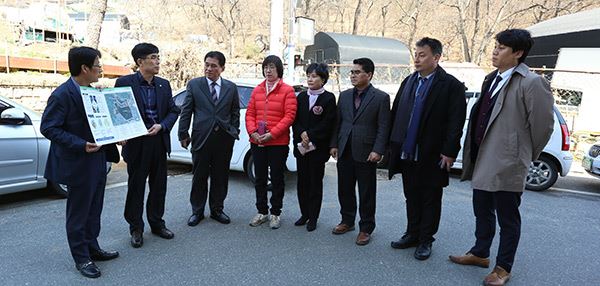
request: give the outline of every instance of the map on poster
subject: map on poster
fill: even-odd
[[[140,115],[131,87],[108,88],[100,90],[88,87],[81,87],[81,93],[89,125],[96,143],[100,145],[109,144],[145,135],[147,134],[147,130]]]

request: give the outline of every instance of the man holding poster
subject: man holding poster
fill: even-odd
[[[172,92],[170,84],[167,80],[156,76],[159,72],[160,66],[159,50],[155,45],[148,43],[140,43],[133,48],[132,55],[135,62],[138,67],[138,72],[117,79],[115,87],[121,87],[128,86],[132,88],[139,112],[148,131],[147,135],[128,140],[123,147],[122,154],[124,160],[127,164],[128,180],[128,190],[125,207],[124,216],[130,226],[131,244],[135,249],[143,246],[143,238],[144,222],[142,216],[143,212],[145,187],[147,178],[149,183],[149,192],[146,207],[147,220],[153,234],[165,239],[171,239],[175,236],[165,225],[163,218],[167,183],[167,174],[166,157],[171,151],[169,133],[177,119],[180,112],[172,100]],[[116,102],[115,108],[120,108],[120,103]]]
[[[67,185],[68,194],[66,212],[66,223],[67,237],[71,253],[78,269],[83,276],[91,278],[97,278],[102,274],[93,261],[101,261],[113,259],[119,256],[119,252],[101,250],[97,240],[100,230],[100,223],[106,180],[106,161],[119,162],[118,150],[114,144],[102,146],[95,143],[86,116],[83,99],[81,94],[80,87],[89,87],[91,83],[96,82],[103,69],[99,61],[101,55],[98,50],[88,47],[77,47],[70,50],[68,56],[68,64],[71,77],[54,91],[49,98],[47,106],[43,114],[41,124],[41,132],[51,143],[44,177],[52,182]]]

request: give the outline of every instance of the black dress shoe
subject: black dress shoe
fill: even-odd
[[[404,249],[408,248],[415,247],[419,244],[417,238],[411,235],[406,234],[405,233],[400,240],[391,242],[391,247],[397,249]]]
[[[143,244],[143,236],[142,231],[136,230],[131,233],[131,243],[132,247],[136,248],[140,248]]]
[[[97,278],[101,276],[101,273],[98,267],[92,261],[88,261],[83,263],[77,264],[76,265],[77,270],[84,276],[90,278]]]
[[[309,219],[307,218],[309,217],[302,216],[293,224],[296,226],[301,226],[306,224]]]
[[[416,249],[414,255],[415,258],[419,260],[425,260],[429,258],[431,254],[432,250],[432,243],[430,242],[426,243],[420,243]]]
[[[171,239],[174,237],[174,233],[165,227],[158,229],[154,229],[153,228],[152,233],[162,238],[167,239]]]
[[[317,221],[315,220],[309,220],[307,224],[306,223],[306,228],[308,232],[312,232],[312,231],[316,230],[317,225]]]
[[[96,261],[105,261],[114,259],[118,257],[119,256],[119,252],[115,251],[107,251],[100,249],[98,250],[90,250],[90,256],[91,260]]]
[[[211,213],[210,217],[215,220],[223,224],[229,224],[231,221],[228,215],[227,216],[224,212],[220,211],[221,212],[211,212]]]
[[[201,221],[205,218],[203,214],[199,214],[193,213],[188,220],[188,226],[194,226],[198,225],[200,221]]]

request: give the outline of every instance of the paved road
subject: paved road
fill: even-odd
[[[262,284],[291,285],[479,285],[481,280],[490,270],[473,267],[458,266],[448,262],[447,255],[466,252],[473,241],[474,222],[471,205],[471,192],[468,184],[453,178],[444,195],[441,227],[430,260],[417,262],[412,256],[413,250],[393,250],[388,244],[399,237],[406,222],[400,179],[386,180],[382,176],[378,182],[377,226],[371,244],[360,248],[354,244],[357,231],[336,237],[329,232],[340,219],[336,193],[336,170],[332,164],[326,168],[326,188],[321,218],[317,230],[311,233],[292,224],[299,215],[295,190],[295,175],[288,176],[281,230],[272,230],[265,226],[254,228],[248,226],[248,221],[255,213],[253,188],[242,173],[232,172],[226,210],[233,220],[231,225],[221,225],[209,219],[192,228],[185,225],[190,212],[187,198],[192,176],[185,174],[170,177],[165,218],[168,226],[177,235],[171,242],[146,233],[144,247],[135,250],[129,246],[128,228],[122,216],[126,191],[122,184],[113,185],[106,193],[100,242],[103,248],[120,251],[121,257],[112,261],[98,263],[104,275],[98,280],[85,279],[76,272],[68,251],[64,228],[65,201],[36,192],[0,197],[0,277],[3,285],[69,285],[86,283],[108,285],[138,284],[145,285],[258,285]],[[523,233],[510,285],[600,285],[600,249],[597,244],[600,234],[600,197],[551,190],[542,193],[526,192],[523,197]],[[491,252],[495,255],[497,239]]]

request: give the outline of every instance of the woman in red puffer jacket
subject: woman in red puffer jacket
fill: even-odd
[[[283,69],[283,63],[279,57],[272,55],[265,58],[262,65],[265,80],[253,90],[246,113],[246,128],[250,138],[252,155],[254,160],[255,176],[256,205],[258,213],[250,222],[250,226],[257,226],[269,220],[269,224],[272,229],[280,228],[280,218],[284,192],[284,176],[285,164],[289,150],[288,146],[290,138],[289,130],[294,121],[297,107],[297,102],[293,88],[282,81]],[[267,187],[269,175],[272,183],[271,207],[269,217],[268,192]]]

